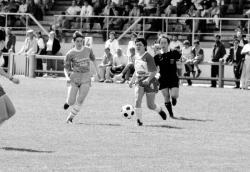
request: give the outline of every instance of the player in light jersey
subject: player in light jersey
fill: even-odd
[[[135,42],[136,46],[137,54],[135,58],[135,71],[131,80],[128,87],[132,88],[132,85],[135,84],[135,111],[137,118],[137,123],[140,127],[141,126],[143,125],[142,120],[142,111],[141,107],[142,99],[145,93],[146,93],[147,104],[148,108],[157,112],[161,116],[163,120],[166,120],[166,114],[162,109],[162,108],[156,105],[155,102],[155,95],[158,91],[158,82],[156,78],[155,77],[157,70],[153,57],[146,51],[147,43],[145,39],[143,38],[137,38]]]
[[[99,77],[98,69],[94,54],[90,48],[83,46],[83,36],[80,32],[76,31],[73,35],[73,39],[74,41],[75,47],[68,51],[68,52],[64,61],[65,64],[64,71],[67,81],[69,85],[68,89],[68,93],[66,103],[64,104],[64,108],[65,110],[69,108],[69,106],[72,106],[69,116],[67,118],[67,123],[71,122],[72,124],[73,119],[79,112],[83,103],[83,102],[87,95],[89,91],[89,89],[91,85],[90,66],[90,61],[94,62],[93,63],[98,76]]]
[[[15,108],[9,97],[6,94],[1,85],[0,86],[0,125],[7,120],[12,117],[15,113]],[[0,75],[1,75],[7,78],[14,83],[17,84],[19,83],[19,80],[8,74],[1,68],[0,69]]]

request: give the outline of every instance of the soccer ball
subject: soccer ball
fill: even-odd
[[[124,118],[131,119],[135,113],[134,109],[132,105],[124,105],[123,107],[122,105],[121,112],[121,113]]]

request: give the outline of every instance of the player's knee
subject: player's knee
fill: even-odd
[[[67,103],[69,103],[67,104],[71,106],[75,104],[75,100],[71,99],[70,100],[69,99]]]

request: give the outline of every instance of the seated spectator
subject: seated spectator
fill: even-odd
[[[90,18],[90,16],[93,16],[93,7],[89,4],[90,3],[86,0],[84,1],[84,5],[82,6],[80,14],[81,18],[78,18],[78,21],[82,20],[82,22],[90,23],[90,31],[93,27],[93,18]]]
[[[163,11],[171,4],[171,0],[162,0],[164,1],[159,1],[160,5],[160,12],[161,14],[165,12]]]
[[[194,5],[191,5],[189,10],[187,12],[188,16],[191,17],[200,17],[200,11],[196,9]],[[198,30],[199,24],[199,20],[186,20],[186,24],[189,25],[191,31],[193,28],[193,21],[194,23],[194,32],[197,32]]]
[[[22,0],[21,3],[21,5],[20,5],[18,10],[17,13],[26,13],[28,9],[27,6],[28,8],[28,3],[27,5],[26,0]],[[17,16],[20,20],[22,25],[25,26],[26,26],[26,15],[19,15],[21,16]]]
[[[125,81],[129,81],[130,76],[133,75],[134,71],[135,71],[134,67],[135,59],[135,49],[136,48],[132,47],[128,50],[130,50],[130,56],[128,58],[128,62],[127,64],[120,74],[114,76],[114,80],[121,80],[120,84],[121,83],[124,83]]]
[[[195,57],[191,60],[191,64],[193,64],[197,69],[197,75],[194,77],[198,78],[200,75],[202,71],[200,69],[198,65],[204,60],[204,52],[202,48],[200,46],[199,40],[194,40],[194,46],[192,50],[192,52],[194,56]]]
[[[113,58],[116,53],[118,48],[119,48],[119,44],[116,38],[115,37],[115,32],[111,31],[109,34],[109,38],[111,39],[108,39],[105,43],[105,47],[109,47],[110,49],[110,51],[113,56]]]
[[[122,48],[118,48],[116,54],[114,55],[112,67],[107,71],[106,72],[106,80],[103,82],[107,83],[111,83],[113,82],[111,78],[114,77],[115,74],[120,74],[123,70],[127,64],[128,60],[126,56],[123,53],[121,49]]]
[[[176,50],[180,52],[183,46],[182,42],[178,40],[178,35],[174,35],[173,34],[172,39],[169,45],[170,50]]]
[[[8,4],[4,1],[3,1],[1,2],[0,3],[0,13],[7,13],[8,12],[7,5],[5,4]],[[0,14],[0,26],[4,27],[5,25],[6,19],[4,18],[6,18],[5,15],[6,14]]]
[[[166,16],[169,17],[173,14],[177,14],[177,5],[183,0],[172,0],[170,5],[164,10],[166,11],[164,11]]]
[[[148,16],[152,14],[152,13],[156,13],[156,1],[148,0],[139,0],[138,5],[141,6],[142,10],[143,8],[144,16]]]
[[[190,8],[190,7],[192,4],[190,0],[181,0],[177,5],[177,16],[181,16],[183,14],[187,14],[187,13]]]
[[[80,13],[81,9],[79,6],[76,6],[76,1],[74,0],[72,1],[72,5],[69,7],[68,8],[66,11],[66,15],[71,16],[78,15]],[[66,19],[64,20],[71,22],[72,20],[73,22],[76,17],[66,17]]]
[[[131,32],[130,41],[128,43],[126,54],[128,58],[129,57],[131,56],[130,52],[130,48],[134,47],[135,49],[135,41],[137,37],[137,34],[133,32],[132,34]]]
[[[130,17],[140,17],[141,15],[141,11],[137,4],[135,3],[134,2],[133,7],[129,14]],[[137,19],[138,18],[130,18],[129,20],[129,24],[133,24]]]
[[[46,55],[57,55],[61,47],[60,44],[59,40],[55,37],[55,32],[53,31],[52,30],[49,34],[49,39],[46,44]],[[49,70],[53,70],[53,71],[57,70],[55,68],[55,61],[51,59],[48,59],[47,62],[47,69]],[[58,75],[52,75],[55,77]]]
[[[186,39],[183,43],[184,46],[183,47],[181,51],[182,55],[182,57],[181,57],[183,62],[184,62],[186,73],[185,72],[184,76],[190,76],[191,71],[193,75],[193,77],[195,77],[195,73],[193,69],[193,66],[192,61],[194,57],[193,53],[192,52],[192,47],[190,46],[190,42],[187,40]],[[188,85],[192,85],[191,79],[190,81],[188,78],[187,83],[188,81]]]
[[[33,30],[28,30],[27,32],[27,36],[21,49],[17,54],[19,54],[19,55],[23,53],[26,55],[32,55],[37,53],[37,41],[35,37],[34,32]]]
[[[127,17],[129,16],[131,9],[130,10],[130,5],[129,4],[125,4],[125,7],[122,13],[122,16]],[[129,20],[128,18],[124,18],[122,24],[121,28],[123,28],[125,24],[127,24]]]
[[[79,6],[81,9],[84,4],[82,0],[76,0],[76,6]]]
[[[34,2],[34,0],[27,0],[27,13],[29,13],[33,15],[37,20],[43,20],[43,13],[41,8],[39,7],[41,6],[36,5]],[[32,20],[29,21],[32,22]]]
[[[18,11],[19,5],[14,1],[16,0],[10,0],[7,6],[7,11],[10,13],[16,13]],[[13,15],[9,15],[8,18],[9,23],[11,27],[13,27],[15,23],[15,18],[17,17]]]
[[[213,1],[212,4],[211,8],[208,9],[210,17],[213,17],[214,18],[213,22],[215,23],[215,27],[217,27],[214,29],[219,30],[219,19],[218,19],[220,16],[220,7],[218,6],[216,1]]]
[[[107,47],[105,49],[105,54],[103,58],[102,62],[99,66],[100,75],[100,79],[99,82],[104,82],[106,80],[105,75],[109,73],[110,69],[112,66],[113,61],[113,57],[111,53],[110,54],[110,49],[111,48]]]
[[[192,2],[197,10],[202,10],[203,8],[202,4],[203,0],[193,0],[190,2]]]

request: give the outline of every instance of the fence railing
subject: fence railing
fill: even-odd
[[[37,63],[37,59],[44,59],[42,60],[50,59],[56,61],[63,61],[65,57],[66,56],[59,56],[43,55],[39,55],[33,54],[35,55],[24,56],[24,61],[25,61],[23,70],[21,73],[20,71],[17,73],[16,69],[18,65],[15,56],[17,56],[16,54],[12,53],[6,53],[3,55],[7,55],[9,57],[8,72],[9,73],[13,75],[18,74],[21,74],[32,78],[36,77],[37,72],[38,73],[43,73],[60,74],[64,74],[63,69],[58,70],[57,68],[54,70],[45,70],[37,69],[36,65]],[[219,72],[218,77],[197,77],[199,78],[180,76],[179,78],[183,80],[188,80],[186,79],[195,80],[205,80],[209,81],[213,80],[218,81],[218,83],[219,87],[223,88],[224,87],[224,83],[225,81],[232,82],[239,81],[234,78],[225,78],[224,74],[225,66],[232,66],[234,65],[225,64],[222,60],[218,62],[203,62],[199,65],[204,65],[208,66],[215,65],[219,66]],[[91,67],[91,72],[93,76],[94,74],[94,69],[92,65]],[[97,62],[99,63],[103,60],[101,58],[97,58]]]
[[[193,40],[197,37],[213,35],[216,33],[226,37],[232,37],[232,30],[237,28],[237,25],[244,23],[244,26],[247,30],[248,35],[249,33],[250,23],[248,18],[223,18],[201,17],[190,17],[186,16],[178,17],[172,17],[142,16],[138,17],[120,16],[96,16],[82,17],[78,15],[54,15],[54,24],[58,30],[65,32],[63,33],[78,30],[88,33],[92,32],[103,33],[106,37],[110,31],[115,31],[123,36],[130,31],[134,31],[140,33],[145,36],[162,32],[170,34],[180,34],[183,36],[187,36]],[[214,24],[217,23],[217,26]],[[117,38],[121,39],[122,37]]]
[[[32,14],[28,13],[0,13],[0,26],[3,27],[8,28],[12,28],[21,30],[25,30],[27,31],[31,27],[35,25],[35,26],[37,25],[40,29],[42,31],[47,35],[49,34],[48,32],[41,24]]]

